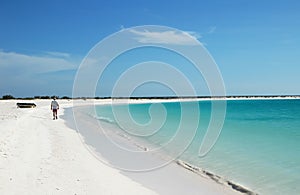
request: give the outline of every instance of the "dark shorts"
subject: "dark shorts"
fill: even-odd
[[[57,112],[57,109],[53,109],[53,112]]]

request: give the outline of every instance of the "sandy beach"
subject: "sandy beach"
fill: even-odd
[[[94,157],[85,147],[77,131],[68,125],[66,119],[71,120],[72,116],[66,116],[65,109],[73,106],[72,101],[64,100],[59,100],[60,105],[59,116],[59,120],[52,120],[52,114],[50,108],[50,100],[32,100],[38,107],[25,109],[17,108],[16,102],[28,102],[22,100],[2,100],[0,106],[0,194],[184,194],[241,194],[227,186],[221,185],[209,178],[202,177],[179,166],[175,162],[155,171],[140,173],[123,172],[113,168],[103,163]],[[73,101],[82,101],[83,105],[86,101],[78,100]],[[103,104],[109,102],[104,99]]]

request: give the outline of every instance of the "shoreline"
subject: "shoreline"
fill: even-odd
[[[122,174],[150,189],[160,194],[180,194],[188,192],[188,194],[199,194],[200,191],[204,194],[245,194],[229,186],[221,185],[210,178],[206,177],[200,177],[196,174],[191,172],[183,167],[178,165],[174,159],[166,164],[160,167],[154,169],[142,171],[127,171],[121,168],[120,170]],[[151,154],[144,158],[147,160],[143,161],[139,160],[131,156],[126,154],[126,158],[112,150],[107,142],[104,138],[103,132],[96,132],[95,129],[100,128],[97,124],[98,120],[87,113],[81,113],[78,117],[87,124],[80,124],[80,128],[83,128],[79,132],[82,141],[93,156],[109,166],[119,169],[115,162],[121,161],[125,164],[132,164],[138,168],[141,167],[141,163],[151,164],[152,163],[156,164],[162,162],[168,158],[165,154]],[[146,152],[148,151],[148,146],[152,143],[144,144],[125,134],[113,130],[115,125],[105,120],[104,124],[102,122],[100,127],[109,132],[104,133],[117,143],[132,149],[135,151]],[[174,183],[169,183],[171,177]],[[92,131],[86,131],[83,129],[89,129]],[[157,178],[160,178],[158,182]]]
[[[242,186],[241,184],[235,183],[231,181],[227,180],[220,176],[211,172],[206,170],[184,161],[180,160],[176,160],[176,162],[179,166],[184,168],[190,171],[203,177],[207,177],[219,184],[222,185],[224,185],[232,188],[232,189],[244,194],[251,195],[257,195],[259,194],[252,191],[246,187]]]
[[[230,188],[239,193],[250,195],[257,195],[259,194],[246,187],[242,185],[237,182],[235,182],[228,180],[221,176],[211,172],[211,171],[202,168],[188,162],[184,161],[180,159],[175,159],[175,160],[167,164],[175,164],[179,166],[177,167],[183,168],[189,171],[202,177],[208,178],[209,179],[215,182],[219,185]],[[125,134],[117,133],[118,136],[122,139],[129,142],[135,146],[139,149],[143,151],[148,151],[149,149],[147,145],[152,144],[150,143],[146,143],[146,141],[141,141],[142,140],[137,141]],[[108,121],[100,119],[97,119],[103,121],[106,123],[112,124]],[[168,155],[166,154],[160,154],[163,155]],[[138,142],[140,141],[143,143]]]
[[[227,180],[221,176],[220,176],[209,171],[198,167],[187,162],[183,161],[179,159],[174,159],[174,160],[166,165],[164,166],[172,166],[174,167],[172,171],[172,172],[177,170],[177,171],[181,169],[185,171],[190,172],[196,176],[196,177],[208,179],[210,183],[211,182],[215,183],[221,187],[230,190],[234,191],[236,193],[252,195],[257,195],[257,193],[242,185],[236,182],[234,182]],[[148,143],[144,140],[139,140],[133,139],[125,133],[121,133],[116,131],[114,132],[113,132],[118,138],[119,139],[124,141],[129,143],[126,143],[133,146],[137,148],[136,149],[144,151],[148,151],[149,150],[148,145],[153,145],[150,143]],[[102,121],[110,126],[115,126],[116,124],[110,122],[105,119],[100,119],[90,115],[87,116],[94,119],[94,120],[98,120]],[[83,135],[81,136],[84,136],[85,144],[89,144],[88,138]],[[97,145],[92,145],[92,148],[96,150],[97,153]],[[102,156],[101,157],[105,162],[109,161],[108,159]],[[160,158],[166,157],[167,154],[161,154]],[[89,120],[86,118],[84,118],[85,121]],[[91,126],[88,128],[96,128]],[[153,158],[157,158],[157,156],[153,156]],[[132,175],[127,173],[126,175],[128,175]],[[96,151],[91,151],[92,153]],[[147,102],[142,102],[145,103]],[[104,105],[106,104],[101,104]],[[110,129],[112,128],[107,128]],[[113,131],[115,130],[110,130]],[[101,156],[101,151],[100,154]]]
[[[249,188],[240,184],[237,182],[233,182],[213,173],[208,170],[205,170],[193,165],[188,163],[189,162],[180,161],[183,163],[178,163],[178,161],[174,163],[178,165],[176,166],[180,166],[183,168],[193,172],[199,175],[208,177],[209,178],[215,182],[220,184],[220,182],[224,185],[234,190],[239,193],[248,194],[257,194],[257,192],[253,191]],[[157,103],[171,102],[188,101],[200,101],[221,100],[225,100],[223,99],[217,98],[213,99],[209,98],[208,99],[198,98],[191,98],[175,99],[177,98],[169,99],[164,98],[160,99],[158,98],[152,99],[148,99],[146,98],[142,99],[138,99],[114,98],[116,99],[110,99],[102,100],[96,99],[86,100],[82,100],[88,102],[91,104],[98,105],[100,102],[100,105],[121,104],[128,104],[126,103],[134,104]],[[229,101],[234,100],[250,100],[248,101],[264,100],[268,101],[275,100],[299,100],[300,98],[300,97],[296,96],[298,97],[278,97],[260,98],[262,97],[256,98],[258,97],[252,98],[230,98],[224,99]],[[148,149],[145,145],[138,143],[134,143],[135,146],[142,150],[143,150],[147,151]],[[188,167],[192,167],[201,171],[197,173],[197,170],[196,172],[191,170],[186,167],[188,164]],[[129,139],[125,136],[122,136],[127,139]],[[185,164],[185,166],[182,165]],[[105,121],[108,122],[110,121]]]

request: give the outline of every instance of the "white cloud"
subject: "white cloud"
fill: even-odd
[[[193,31],[184,31],[187,33],[191,36],[196,38],[197,40],[203,37],[198,33]]]
[[[14,69],[18,71],[23,71],[23,73],[29,72],[32,73],[43,73],[70,69],[74,69],[76,66],[70,61],[69,56],[68,54],[56,52],[46,52],[49,54],[45,56],[29,55],[18,53],[1,51],[0,49],[0,64],[1,72],[6,72],[4,71],[10,69],[8,70]]]
[[[49,51],[44,53],[48,54],[47,55],[60,58],[69,58],[70,56],[70,54],[61,52],[57,52]]]
[[[64,94],[70,94],[72,87],[72,70],[76,69],[79,66],[74,63],[69,55],[62,54],[58,52],[51,52],[46,55],[44,51],[41,55],[31,55],[13,52],[7,52],[0,49],[0,96],[6,93],[13,94],[20,97],[27,96],[32,96],[38,94],[53,94],[57,93]]]
[[[215,32],[216,28],[216,26],[211,26],[208,31],[207,34],[211,34]]]
[[[194,45],[199,44],[199,41],[196,39],[200,37],[197,33],[189,31],[188,32],[176,31],[150,31],[146,30],[144,31],[130,30],[130,32],[136,35],[136,39],[141,43],[150,43],[163,44],[182,45]]]

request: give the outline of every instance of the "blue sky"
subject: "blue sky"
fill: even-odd
[[[142,25],[164,25],[188,32],[199,40],[210,53],[218,65],[223,77],[226,89],[227,95],[252,94],[300,94],[300,37],[300,2],[296,0],[277,1],[255,0],[236,0],[184,1],[140,0],[124,1],[120,0],[104,1],[100,0],[88,1],[61,1],[57,0],[45,1],[1,0],[0,8],[0,95],[11,94],[17,97],[22,97],[40,95],[48,95],[71,96],[72,92],[74,76],[81,62],[94,45],[106,37],[122,29]],[[108,95],[109,91],[104,90],[95,95]],[[207,95],[199,90],[199,95]],[[154,88],[152,93],[158,95]],[[193,78],[192,74],[187,76]],[[149,91],[147,95],[152,95]]]

